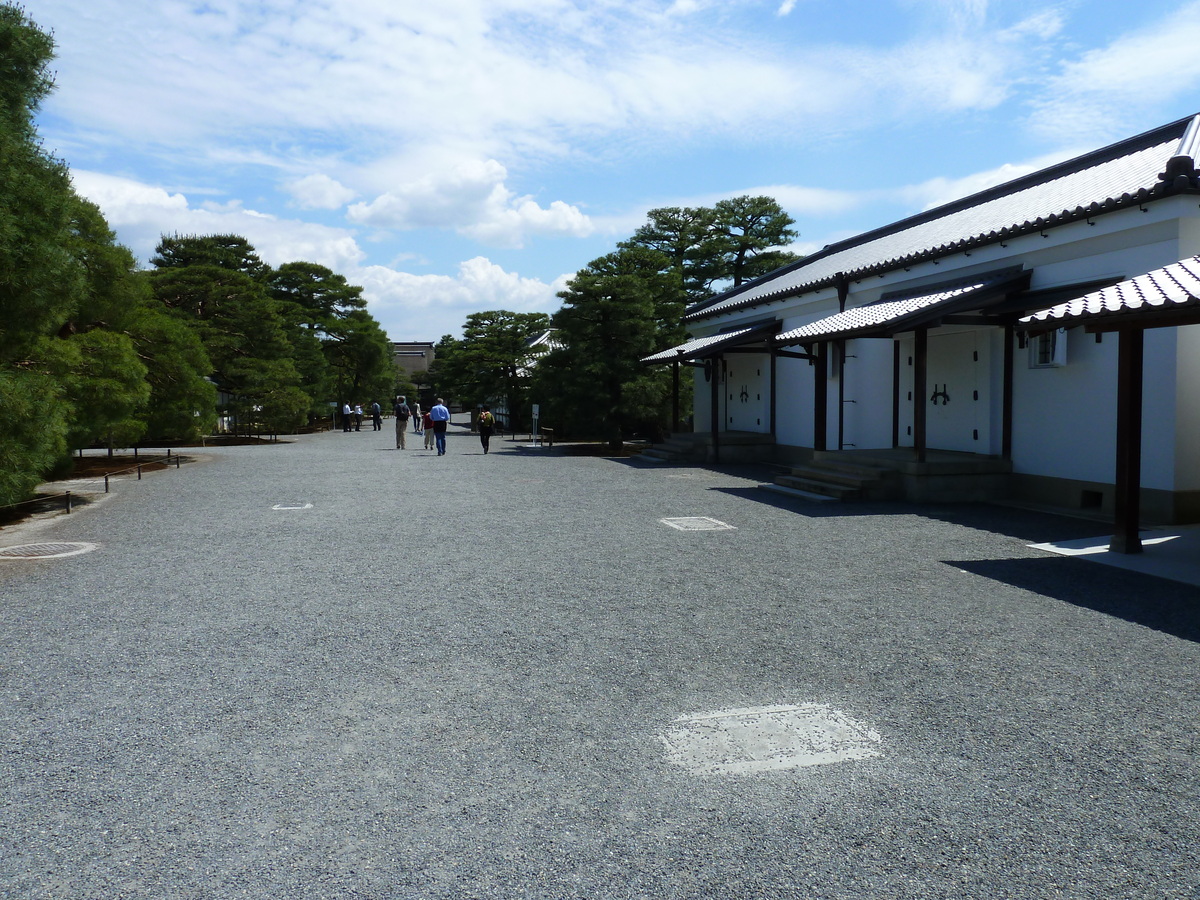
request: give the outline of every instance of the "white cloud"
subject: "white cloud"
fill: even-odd
[[[462,262],[454,275],[418,275],[389,266],[365,264],[365,255],[349,231],[269,215],[242,207],[237,200],[220,203],[204,201],[199,208],[190,206],[186,195],[126,179],[84,171],[71,172],[77,191],[98,205],[111,225],[119,228],[124,242],[146,262],[163,234],[238,234],[246,237],[266,262],[273,265],[299,260],[317,262],[345,275],[350,282],[362,285],[371,312],[393,339],[437,340],[447,329],[450,321],[457,330],[470,312],[491,309],[553,312],[560,304],[555,294],[564,287],[566,275],[550,283],[509,271],[481,256]]]
[[[1169,18],[1149,24],[1139,30],[1119,36],[1105,47],[1088,51],[1075,60],[1063,64],[1058,74],[1046,81],[1038,99],[1033,103],[1032,126],[1044,135],[1089,143],[1125,134],[1131,123],[1141,121],[1148,111],[1164,107],[1177,97],[1194,95],[1200,85],[1200,57],[1195,48],[1200,45],[1200,3],[1190,2],[1171,12]]]
[[[1007,163],[992,169],[957,178],[937,177],[918,184],[902,187],[890,193],[908,203],[918,206],[922,209],[931,209],[1008,182],[1071,158],[1076,153],[1065,150],[1017,163]]]
[[[465,162],[451,169],[395,186],[369,203],[356,203],[349,208],[348,217],[351,222],[375,227],[405,230],[421,228],[450,228],[488,244],[519,249],[531,234],[582,236],[590,234],[594,228],[579,208],[554,200],[549,207],[541,207],[533,198],[518,196],[506,187],[507,171],[499,162],[490,160]]]
[[[138,7],[136,22],[122,0],[62,0],[51,24],[72,49],[59,64],[59,90],[49,105],[83,128],[209,160],[221,157],[271,164],[254,143],[268,145],[278,167],[294,172],[306,141],[334,141],[333,152],[369,167],[381,154],[456,157],[467,147],[471,156],[508,159],[519,153],[562,155],[595,135],[614,132],[673,141],[684,135],[762,127],[807,132],[817,116],[868,122],[865,110],[935,116],[948,110],[993,106],[1024,61],[1021,42],[1039,39],[1029,28],[1000,39],[983,26],[977,3],[954,2],[941,36],[797,47],[757,32],[709,0],[677,0],[663,13],[646,4],[444,0],[436,4],[397,4],[380,0],[311,0],[300,7],[286,0],[232,0],[200,5],[178,1]],[[359,185],[359,189],[383,194],[387,184]],[[796,0],[782,0],[778,14],[790,13]],[[709,25],[709,9],[723,27],[700,27]]]
[[[566,275],[550,284],[536,279],[521,277],[482,257],[477,257],[461,263],[455,275],[418,275],[380,266],[368,266],[356,272],[355,281],[364,286],[364,295],[369,298],[371,312],[393,340],[437,340],[445,331],[447,322],[454,322],[456,333],[469,313],[485,310],[504,309],[519,312],[554,312],[561,304],[555,294],[565,285]]]
[[[106,219],[138,258],[148,261],[163,234],[238,234],[244,236],[267,262],[274,265],[297,260],[312,261],[342,272],[361,263],[365,256],[350,231],[294,219],[285,219],[243,207],[237,199],[222,203],[206,200],[197,207],[191,205],[185,195],[131,180],[87,171],[72,170],[72,178],[78,192],[99,206]]]
[[[324,174],[312,174],[284,184],[285,190],[292,196],[299,207],[306,209],[319,209],[332,210],[341,208],[355,198],[357,194],[354,190],[343,185],[334,179]]]

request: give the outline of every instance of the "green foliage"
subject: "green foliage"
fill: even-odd
[[[668,427],[673,409],[672,375],[665,367],[643,367],[640,359],[687,339],[681,316],[687,306],[710,298],[718,285],[737,285],[797,258],[779,247],[796,239],[792,220],[772,198],[743,196],[721,201],[712,208],[665,208],[650,210],[647,222],[613,252],[589,263],[560,295],[565,304],[552,320],[560,346],[537,364],[535,392],[549,411],[543,418],[576,435],[603,436],[618,450],[624,433],[635,430],[656,438]],[[680,413],[686,414],[691,394],[681,386]]]
[[[795,222],[774,199],[763,196],[740,196],[720,201],[715,205],[709,245],[714,255],[716,280],[730,280],[735,287],[746,281],[763,275],[800,258],[791,252],[774,249],[792,242],[799,236],[790,226]]]
[[[529,368],[536,354],[529,346],[532,339],[550,328],[550,317],[543,313],[521,313],[500,310],[469,314],[465,323],[462,341],[445,336],[435,350],[434,377],[438,392],[444,397],[450,397],[467,406],[473,407],[486,403],[502,404],[507,409],[511,427],[517,428],[523,424],[528,403]]]
[[[8,505],[28,498],[54,463],[66,454],[67,416],[63,414],[59,383],[49,375],[33,371],[0,369],[0,505]]]
[[[635,406],[658,394],[652,383],[658,376],[641,365],[639,360],[653,351],[655,338],[655,302],[648,282],[637,274],[613,274],[621,265],[611,254],[582,269],[560,295],[564,304],[552,319],[561,347],[550,352],[537,366],[537,396],[547,398],[548,415],[543,418],[575,434],[590,434],[604,437],[615,452],[620,450],[624,433],[636,422],[646,420],[647,409]]]
[[[158,269],[184,269],[208,266],[241,273],[258,280],[265,280],[270,270],[245,238],[237,235],[177,235],[164,236],[156,248],[156,254],[150,261]]]

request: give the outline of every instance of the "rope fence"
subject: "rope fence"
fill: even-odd
[[[110,478],[136,471],[138,480],[142,479],[144,467],[163,462],[168,469],[173,461],[176,469],[180,466],[181,455],[173,452],[168,448],[165,456],[147,457],[134,465],[104,473],[102,477],[62,479],[85,485],[90,482],[99,485],[102,481],[105,493],[110,493]],[[65,491],[61,493],[42,494],[37,497],[16,503],[0,506],[0,512],[17,509],[28,504],[42,504],[61,498],[64,502],[65,512],[69,514],[73,509],[72,491]],[[138,459],[138,448],[134,448],[134,458]],[[84,458],[81,450],[78,458]]]

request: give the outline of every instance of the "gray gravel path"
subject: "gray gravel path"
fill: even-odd
[[[989,507],[810,506],[757,491],[752,470],[661,467],[500,445],[486,457],[472,436],[452,433],[448,455],[394,450],[385,431],[307,436],[279,446],[217,448],[184,468],[120,483],[108,501],[58,519],[36,539],[96,541],[96,552],[57,560],[0,563],[0,897],[33,898],[1138,898],[1200,897],[1200,685],[1200,590],[1031,550],[1026,543],[1086,535],[1088,524]],[[669,761],[659,738],[677,717],[714,710],[803,703],[827,704],[880,733],[880,757],[752,775],[697,775]],[[668,516],[712,516],[737,530],[685,533],[660,524]]]

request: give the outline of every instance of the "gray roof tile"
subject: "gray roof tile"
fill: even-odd
[[[1078,323],[1083,320],[1114,316],[1133,316],[1139,313],[1150,315],[1194,308],[1200,322],[1200,256],[1194,256],[1025,317],[1020,320],[1024,325],[1041,322],[1052,323],[1060,327]]]

